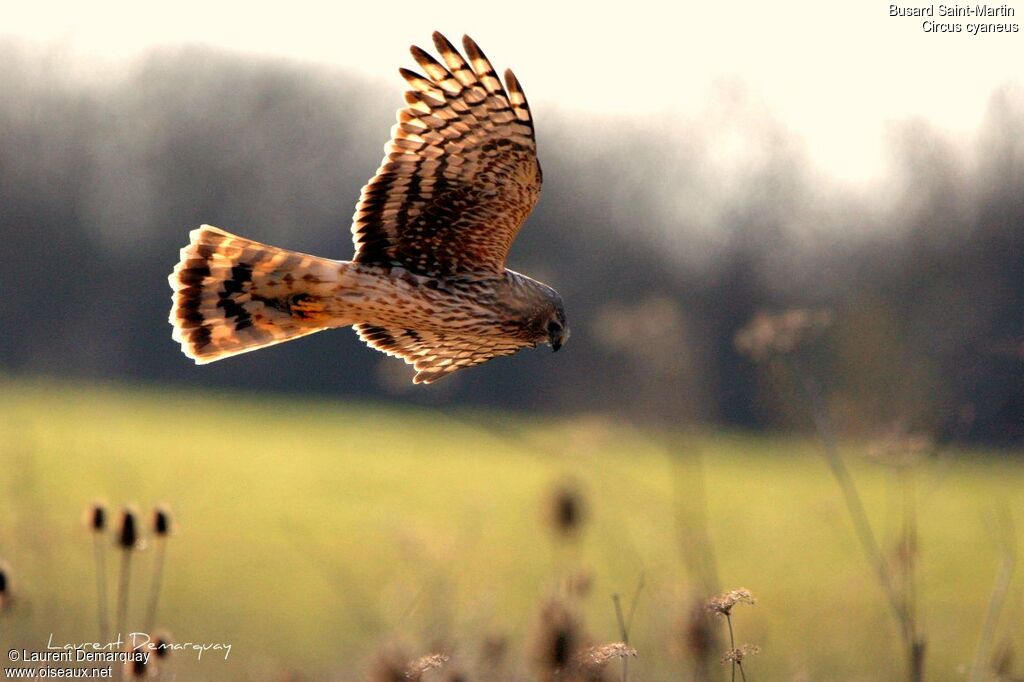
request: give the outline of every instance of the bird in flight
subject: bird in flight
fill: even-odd
[[[170,322],[184,353],[199,365],[336,327],[352,326],[368,345],[415,366],[414,383],[430,383],[464,368],[546,342],[557,352],[569,335],[563,303],[555,289],[504,267],[507,254],[520,228],[539,198],[542,177],[530,110],[517,78],[507,69],[503,84],[474,40],[463,37],[466,59],[442,34],[434,32],[433,40],[441,61],[414,45],[410,51],[424,73],[399,70],[410,86],[378,171],[362,189],[351,227],[356,252],[352,261],[336,261],[266,245],[205,225],[193,231],[168,282],[174,290]]]

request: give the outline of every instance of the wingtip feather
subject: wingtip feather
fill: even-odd
[[[496,73],[492,64],[477,43],[469,35],[463,35],[463,44],[474,72],[487,91],[494,95],[507,96],[503,86]]]

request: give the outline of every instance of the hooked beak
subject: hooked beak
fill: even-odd
[[[552,336],[548,339],[553,352],[557,352],[569,338],[569,330],[566,328],[560,332],[557,336]]]

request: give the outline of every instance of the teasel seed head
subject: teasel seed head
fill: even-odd
[[[583,639],[581,626],[578,620],[565,604],[556,598],[545,603],[541,613],[540,625],[534,640],[532,657],[539,680],[553,680],[558,678],[562,671],[572,664]]]
[[[718,649],[717,637],[712,627],[712,616],[704,603],[698,601],[692,604],[683,619],[682,630],[683,652],[690,657],[697,661],[709,661]]]
[[[157,659],[165,659],[171,654],[171,645],[173,641],[171,634],[166,631],[158,631],[154,636],[152,641],[153,653]]]
[[[0,612],[6,610],[12,602],[12,595],[10,571],[6,563],[0,560]]]
[[[105,532],[107,521],[107,511],[105,505],[101,502],[94,502],[87,511],[87,522],[91,531],[98,534]]]
[[[147,663],[147,659],[140,655],[132,660],[126,661],[124,665],[125,667],[125,677],[129,679],[143,679],[150,675],[153,669]],[[125,650],[136,654],[141,652],[135,652],[129,647]]]
[[[561,539],[572,539],[579,535],[582,526],[586,519],[586,504],[579,486],[573,482],[566,481],[559,484],[551,494],[548,505],[548,512],[549,522],[556,536]]]
[[[134,510],[129,507],[125,507],[122,512],[120,527],[118,533],[118,546],[127,551],[135,549],[139,539],[137,525],[136,514]]]
[[[154,509],[153,516],[153,532],[158,537],[167,537],[171,532],[172,526],[170,510],[165,506],[159,505]]]

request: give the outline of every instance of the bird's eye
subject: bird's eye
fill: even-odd
[[[553,320],[548,323],[547,330],[549,336],[554,336],[559,334],[562,330],[562,326],[557,320]]]

